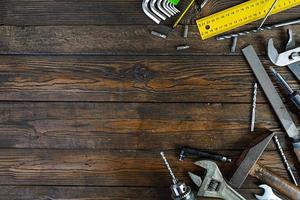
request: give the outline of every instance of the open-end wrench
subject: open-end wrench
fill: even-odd
[[[264,191],[264,192],[262,196],[254,194],[256,195],[254,196],[258,199],[256,200],[282,200],[282,199],[276,196],[273,192],[272,188],[269,186],[265,184],[259,185],[259,187],[265,190]]]
[[[189,175],[192,180],[199,188],[199,190],[197,194],[199,196],[205,197],[220,198],[226,200],[247,200],[237,192],[226,183],[216,163],[215,163],[211,161],[203,160],[201,161],[195,162],[194,164],[205,169],[206,169],[206,173],[205,177],[202,182],[201,177],[193,173],[189,172]]]

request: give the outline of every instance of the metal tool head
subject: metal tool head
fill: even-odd
[[[201,160],[194,163],[196,165],[200,167],[205,169],[206,171],[205,179],[202,181],[201,177],[193,173],[189,172],[189,175],[193,182],[199,187],[201,187],[202,183],[208,179],[215,178],[213,179],[219,180],[223,180],[222,176],[218,167],[215,162],[205,160]]]
[[[193,173],[189,172],[189,175],[193,182],[199,187],[198,196],[213,197],[217,197],[221,198],[221,193],[218,191],[223,190],[223,188],[227,186],[217,165],[217,164],[211,161],[203,160],[204,161],[200,161],[193,163],[196,165],[205,169],[206,171],[203,181],[201,177]]]
[[[278,53],[277,49],[275,48],[273,39],[269,39],[268,44],[268,48],[267,50],[268,56],[272,63],[278,66],[286,66],[300,61],[300,48],[294,48],[295,46],[295,42],[293,38],[293,34],[291,29],[288,30],[288,35],[289,39],[286,48],[287,51],[286,51],[282,53]]]
[[[270,186],[263,184],[264,185],[260,185],[258,186],[264,190],[264,191],[263,195],[259,196],[261,195],[255,195],[255,197],[259,200],[282,200],[274,194],[272,188]]]
[[[275,48],[273,39],[272,38],[268,40],[268,48],[267,50],[268,56],[272,63],[278,63],[279,54],[276,48]]]
[[[229,180],[229,182],[232,186],[236,188],[240,188],[250,172],[252,168],[256,163],[257,162],[264,151],[275,134],[270,131],[267,131],[267,133],[265,133],[259,137],[255,141],[254,145],[252,145],[249,149],[245,150],[237,161],[236,164],[236,170],[234,170],[232,175]]]
[[[286,50],[290,50],[294,48],[295,48],[296,45],[292,29],[289,28],[287,31],[288,39],[286,47]]]

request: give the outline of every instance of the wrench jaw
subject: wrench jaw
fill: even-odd
[[[264,185],[260,185],[258,186],[264,190],[264,191],[263,195],[256,195],[255,193],[255,197],[258,199],[256,200],[282,200],[274,194],[271,187],[267,185],[263,184]]]
[[[294,48],[295,48],[296,44],[294,38],[293,32],[292,29],[289,28],[287,32],[288,36],[288,41],[286,46],[286,50],[290,50]]]
[[[275,48],[273,39],[269,39],[268,44],[268,51],[267,49],[268,56],[272,63],[276,65],[278,65],[275,63],[278,63],[279,54],[276,48]]]
[[[202,178],[199,176],[191,172],[188,172],[189,176],[195,185],[197,185],[199,188],[197,195],[199,196],[212,197],[222,198],[218,191],[219,191],[223,188],[219,187],[222,186],[219,181],[216,180],[212,178],[208,178],[208,175],[202,182]]]
[[[245,200],[245,198],[244,198],[229,186],[223,178],[223,177],[216,163],[211,161],[207,161],[203,160],[205,161],[199,161],[195,163],[194,164],[206,170],[206,173],[204,178],[202,181],[201,177],[190,172],[189,171],[189,175],[192,180],[199,188],[197,195],[199,196],[206,197],[218,198],[228,200]]]
[[[194,184],[198,186],[200,188],[202,184],[202,180],[201,177],[191,172],[188,172],[189,177],[190,177]]]
[[[259,200],[265,200],[269,199],[270,193],[271,192],[272,194],[272,190],[268,187],[270,186],[264,185],[260,185],[258,186],[264,190],[263,195],[256,195],[255,193],[255,197]]]
[[[279,66],[287,66],[295,63],[300,62],[300,47],[293,49],[288,50],[285,52],[279,54],[277,50],[274,45],[273,39],[269,39],[268,44],[268,54],[269,58],[274,65]],[[292,33],[293,32],[289,31],[289,39],[288,46],[292,46],[293,44],[293,39],[290,38],[293,38]]]
[[[211,161],[207,161],[203,160],[204,161],[200,161],[193,163],[196,165],[200,167],[205,169],[206,172],[205,177],[202,182],[201,177],[190,172],[189,171],[189,175],[193,182],[199,187],[198,196],[212,197],[216,197],[221,198],[220,194],[217,192],[221,189],[220,186],[222,185],[223,179],[220,171],[218,167],[215,163]]]

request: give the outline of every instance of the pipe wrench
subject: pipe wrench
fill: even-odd
[[[226,183],[216,163],[211,161],[207,161],[203,160],[204,161],[200,161],[193,163],[196,165],[205,169],[206,169],[206,174],[204,179],[203,179],[199,176],[193,173],[189,172],[189,175],[192,180],[199,188],[199,190],[197,194],[199,196],[205,197],[220,198],[226,200],[247,200],[237,192]]]
[[[296,48],[296,46],[292,30],[288,28],[288,41],[286,45],[286,51],[282,53],[278,53],[278,52],[274,45],[273,39],[268,40],[268,55],[271,62],[277,66],[288,66],[291,72],[295,75],[299,82],[300,80],[300,47]]]

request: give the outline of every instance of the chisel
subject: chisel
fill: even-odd
[[[282,101],[271,80],[264,68],[255,51],[253,47],[254,46],[249,45],[249,46],[243,49],[242,51],[251,68],[255,75],[263,90],[271,105],[282,125],[289,137],[292,139],[294,151],[297,156],[299,163],[300,161],[300,139],[298,131],[296,126],[286,108]]]

